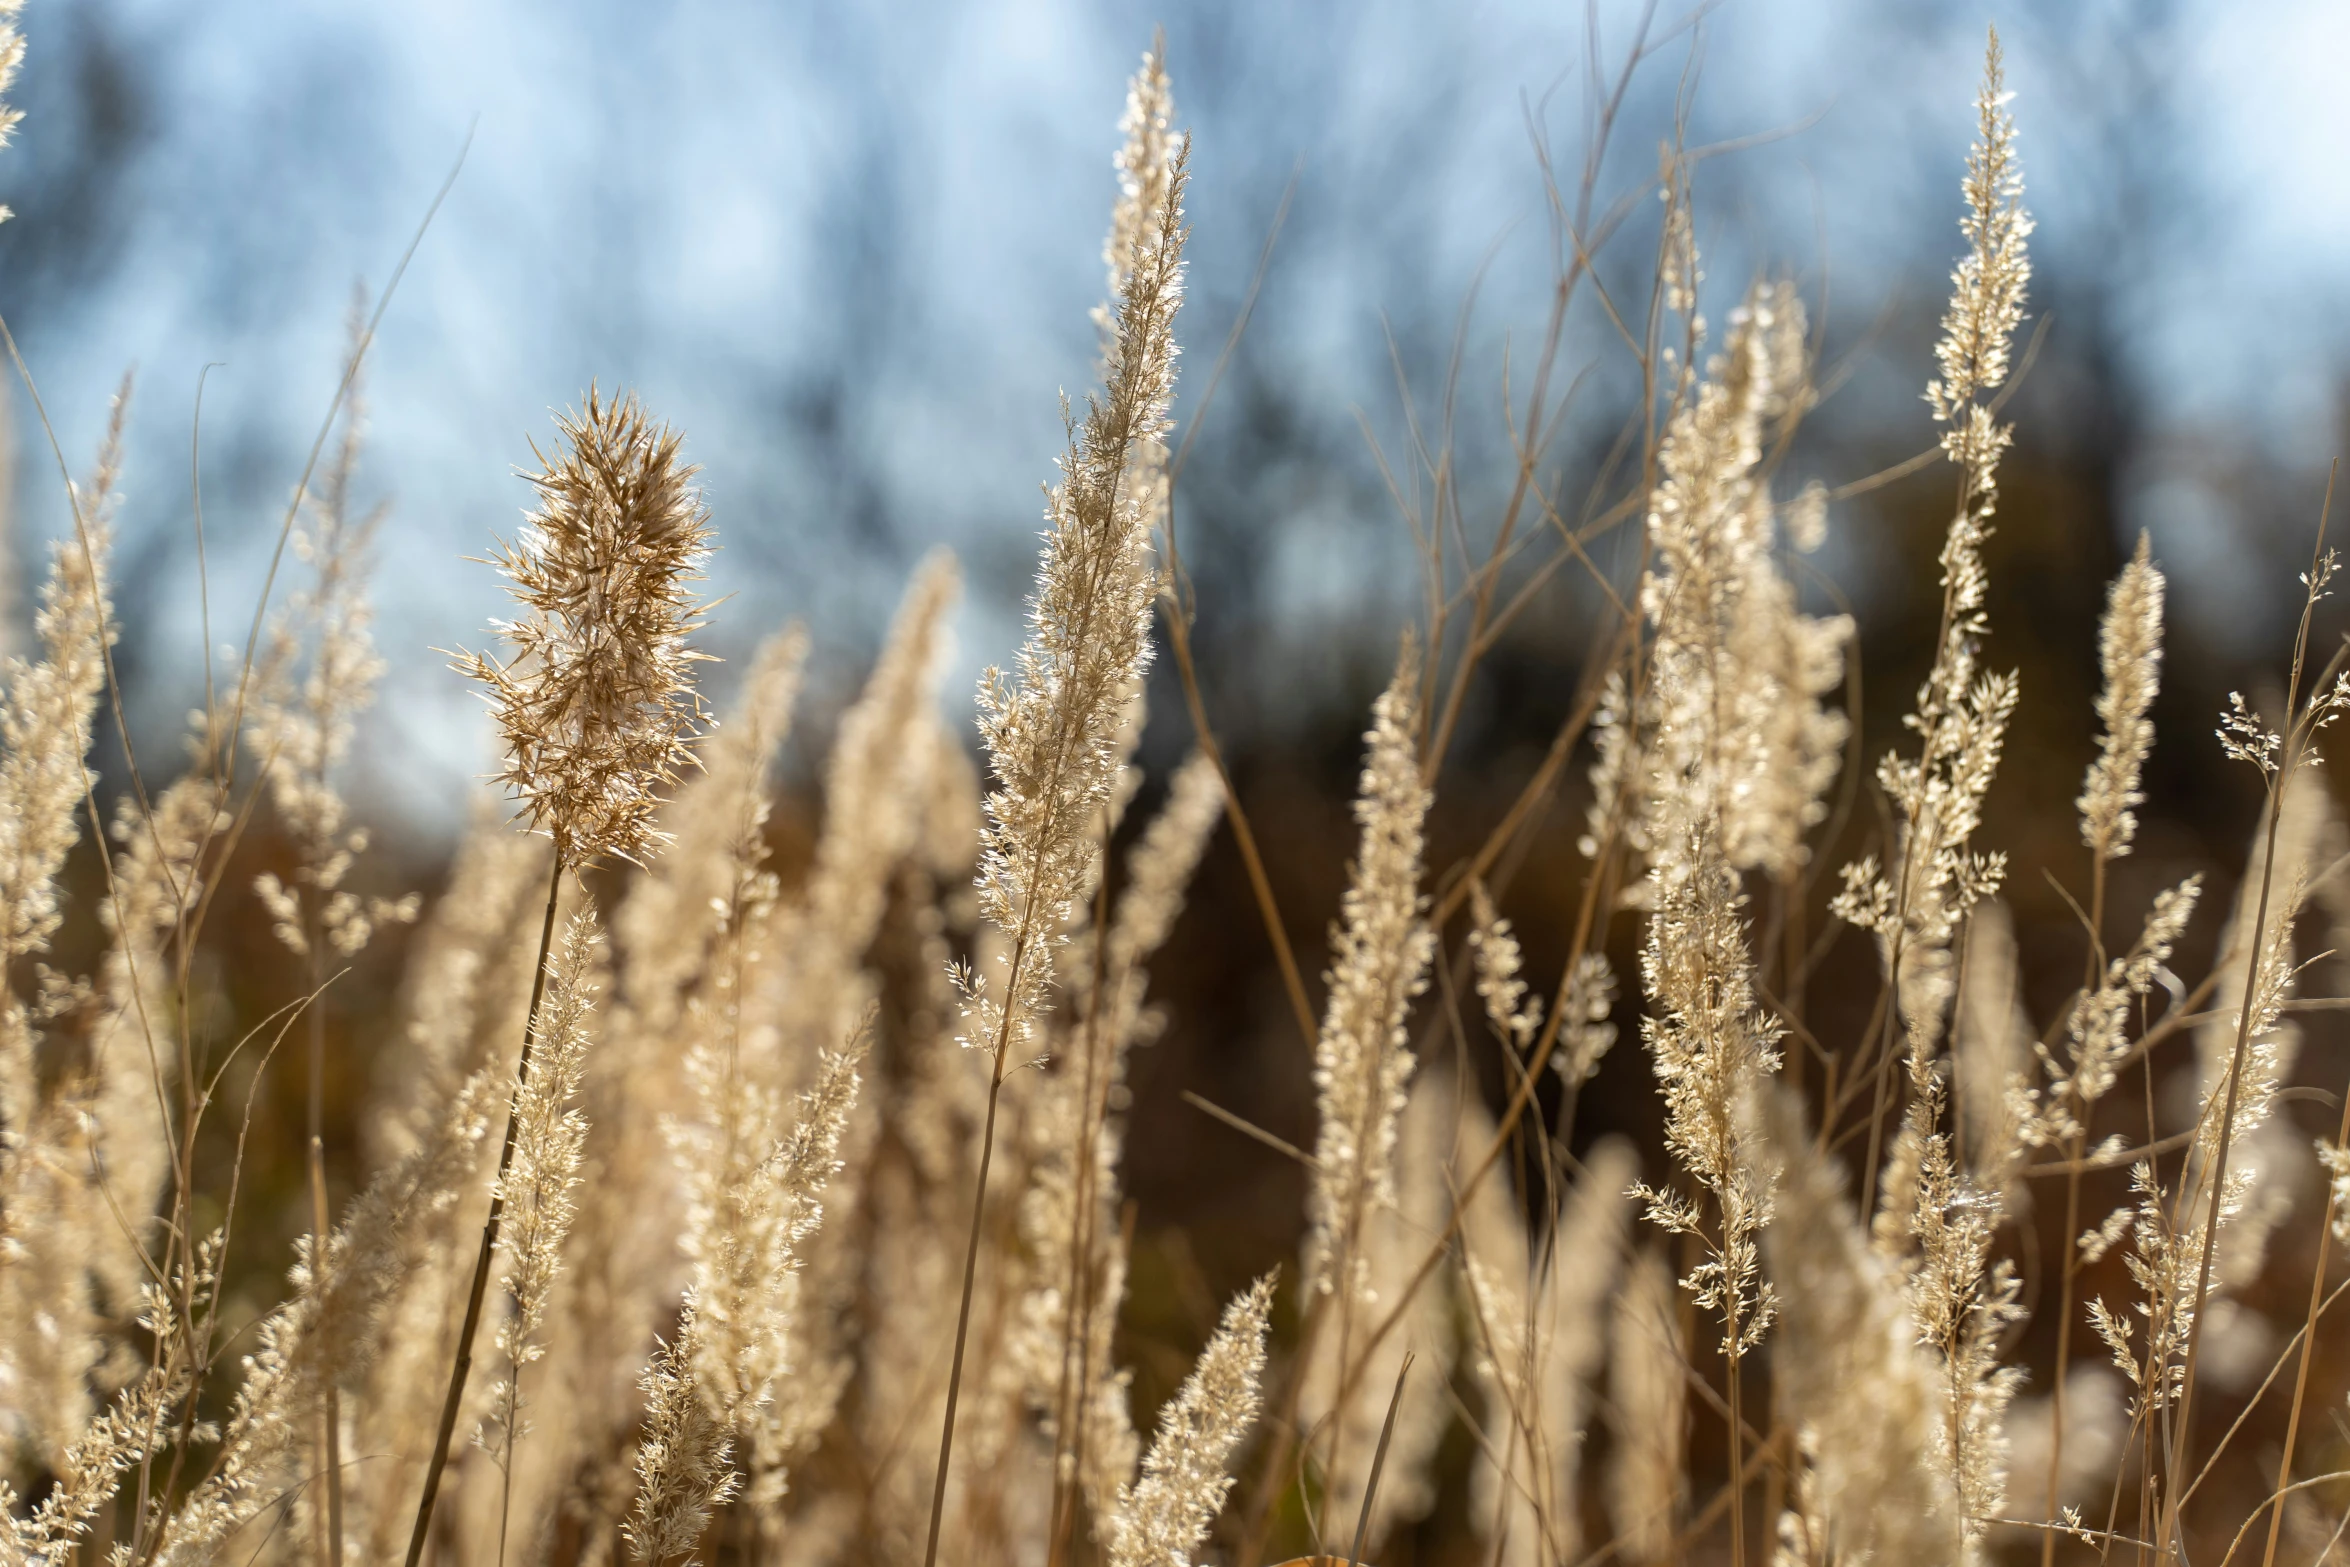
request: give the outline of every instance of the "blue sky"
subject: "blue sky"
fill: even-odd
[[[1122,78],[1163,18],[1183,117],[1198,137],[1190,386],[1203,380],[1288,183],[1297,196],[1249,342],[1333,452],[1401,433],[1389,335],[1445,343],[1468,295],[1470,377],[1490,396],[1504,350],[1537,330],[1547,245],[1531,125],[1563,159],[1578,156],[1585,16],[1561,3],[1100,5],[581,3],[84,0],[29,0],[24,126],[0,162],[0,200],[54,166],[73,94],[60,37],[94,25],[125,61],[141,118],[100,262],[13,325],[77,467],[126,364],[141,376],[125,535],[154,565],[139,634],[191,654],[198,640],[187,534],[189,414],[205,363],[205,481],[217,603],[243,603],[332,381],[353,280],[380,286],[470,133],[465,165],[390,309],[370,373],[372,480],[396,505],[383,541],[379,636],[394,664],[379,741],[421,785],[387,803],[428,822],[484,744],[468,698],[425,650],[474,640],[498,601],[492,573],[460,561],[512,527],[525,495],[511,471],[591,378],[635,388],[686,431],[716,508],[731,647],[793,613],[810,617],[841,671],[857,663],[914,556],[941,539],[964,551],[976,579],[962,647],[972,669],[1010,650],[1017,586],[1060,435],[1055,393],[1086,385]],[[2326,72],[2350,53],[2350,15],[2322,0],[1989,6],[1730,0],[1703,21],[1693,127],[1701,139],[1778,134],[1707,169],[1701,193],[1717,285],[1762,264],[1793,269],[1856,332],[1890,299],[1936,296],[1955,247],[1956,185],[1985,22],[2004,26],[2040,245],[2059,260],[2094,251],[2118,280],[2132,375],[2158,417],[2302,466],[2330,456],[2350,291],[2350,98]],[[1395,514],[1354,484],[1304,484],[1267,557],[1302,626],[1398,602]],[[2150,472],[2140,505],[2164,549],[2190,564],[2181,614],[2224,628],[2241,556],[2213,499]],[[1691,54],[1685,33],[1650,65],[1633,100],[1610,189],[1638,180]],[[19,398],[18,529],[36,538],[62,520],[54,474]],[[1621,52],[1633,7],[1607,0],[1597,18],[1602,55]],[[1862,417],[1923,421],[1907,396]],[[2117,197],[2116,161],[2141,181],[2135,209]]]

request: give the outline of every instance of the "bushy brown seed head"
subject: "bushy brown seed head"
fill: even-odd
[[[522,801],[531,828],[551,834],[566,863],[583,864],[609,853],[641,864],[662,840],[653,825],[659,790],[690,762],[703,711],[690,666],[706,657],[687,648],[685,637],[703,624],[691,589],[708,554],[708,515],[693,481],[697,470],[679,460],[680,435],[650,419],[633,394],[607,404],[592,387],[583,411],[557,417],[563,448],[530,477],[540,502],[517,543],[502,546],[496,559],[525,613],[497,628],[512,653],[507,660],[464,654],[457,667],[486,685],[509,755],[499,779]]]

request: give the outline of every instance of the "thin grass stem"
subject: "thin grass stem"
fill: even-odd
[[[511,1163],[518,1134],[516,1104],[521,1088],[527,1084],[538,1017],[546,986],[555,921],[565,866],[560,852],[554,858],[513,1094],[509,1096],[509,1112],[497,1168],[499,1185],[494,1188],[482,1233],[451,1373],[405,1559],[406,1567],[418,1567],[430,1532],[433,1511],[462,1402],[503,1213],[503,1179]]]

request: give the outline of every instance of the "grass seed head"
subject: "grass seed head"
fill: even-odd
[[[498,778],[520,799],[531,828],[550,834],[567,864],[585,864],[608,854],[642,864],[663,841],[654,824],[660,791],[691,761],[704,714],[691,667],[705,657],[687,647],[686,637],[703,624],[693,590],[709,550],[708,516],[674,430],[653,421],[633,394],[608,403],[591,387],[583,410],[557,418],[563,445],[530,479],[540,498],[521,538],[495,557],[524,613],[498,627],[511,656],[463,655],[457,667],[487,686],[509,758]]]

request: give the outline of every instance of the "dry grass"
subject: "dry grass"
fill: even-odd
[[[2313,1467],[2335,1404],[2333,1240],[2350,1241],[2350,1112],[2316,1168],[2282,1116],[2311,969],[2299,915],[2342,906],[2346,837],[2316,761],[2350,686],[2317,631],[2335,559],[2319,540],[2282,696],[2223,714],[2219,742],[2266,790],[2266,813],[2206,979],[2171,975],[2198,912],[2198,879],[2126,908],[2108,873],[2135,845],[2162,661],[2164,580],[2144,541],[2112,587],[2101,638],[2100,749],[2079,791],[2077,860],[2030,867],[2077,891],[2079,986],[2058,1014],[2030,1015],[1985,809],[2020,686],[1993,667],[1987,565],[2031,230],[1994,34],[1960,197],[1964,243],[1926,397],[1952,477],[1930,669],[1873,776],[1882,830],[1830,879],[1857,787],[1847,618],[1806,612],[1798,565],[1832,521],[1779,471],[1822,382],[1797,290],[1762,279],[1709,324],[1684,150],[1625,203],[1596,197],[1621,86],[1600,97],[1584,179],[1554,203],[1562,268],[1497,518],[1424,517],[1425,605],[1372,712],[1319,1022],[1194,669],[1170,452],[1188,152],[1158,48],[1132,82],[1110,239],[1099,390],[1070,420],[1021,649],[980,691],[981,771],[939,713],[954,565],[926,563],[830,753],[823,823],[802,866],[777,864],[770,816],[808,639],[778,632],[715,726],[694,686],[710,523],[675,431],[592,390],[536,476],[537,512],[499,561],[519,604],[500,654],[462,657],[494,708],[514,822],[485,810],[414,939],[362,1187],[332,1211],[322,1142],[327,1012],[362,949],[420,908],[383,896],[336,782],[380,667],[367,632],[368,516],[352,512],[363,326],[286,538],[310,571],[196,719],[182,776],[98,781],[83,758],[120,709],[106,566],[122,407],[41,590],[34,656],[8,663],[0,735],[0,1437],[10,1445],[0,1564],[244,1562],[648,1562],[1157,1564],[1413,1553],[1431,1514],[1460,1525],[1455,1560],[1542,1567],[1693,1561],[1906,1567],[1990,1559],[2310,1562],[2339,1548],[2344,1478]],[[1149,985],[1203,855],[1228,824],[1277,955],[1317,1095],[1309,1148],[1217,1112],[1304,1166],[1300,1261],[1224,1302],[1179,1391],[1139,1411],[1125,1323],[1136,1238],[1121,1167],[1131,1121],[1189,1112],[1137,1100],[1129,1059],[1187,999]],[[1483,661],[1556,575],[1583,573],[1606,607],[1589,676],[1542,765],[1473,847],[1439,854],[1429,829]],[[257,1317],[227,1290],[254,1099],[233,1094],[303,1038],[309,1220],[283,1301]],[[1598,307],[1641,374],[1639,416],[1579,517],[1553,483],[1567,313]],[[1531,844],[1588,769],[1572,936],[1546,974],[1503,912]],[[221,899],[252,893],[304,980],[242,1038],[220,1034]],[[1632,1012],[1662,1110],[1661,1146],[1575,1142],[1577,1099],[1618,1039]],[[1128,824],[1154,633],[1165,637],[1199,742],[1148,824]],[[1592,259],[1646,195],[1665,200],[1646,297],[1595,296]],[[86,976],[50,967],[74,855],[93,862],[106,950]],[[1873,957],[1874,987],[1827,1008],[1813,978],[1837,941]],[[2266,1497],[2202,1482],[2257,1440]],[[2031,1204],[2062,1194],[2058,1256],[2039,1256]],[[1638,942],[1639,993],[1619,998],[1610,929]],[[2097,1173],[2128,1167],[2133,1197],[2096,1214]],[[259,827],[293,848],[283,873],[253,866]],[[2213,1393],[2215,1363],[2268,1400]]]

